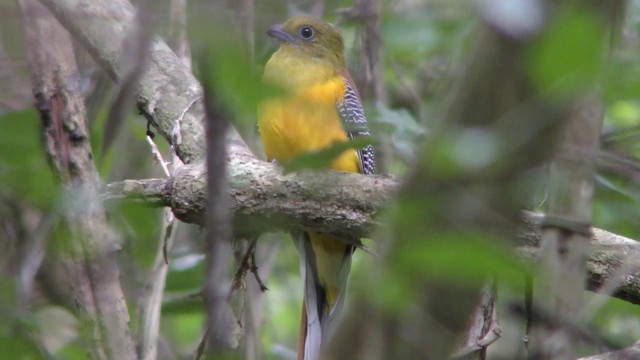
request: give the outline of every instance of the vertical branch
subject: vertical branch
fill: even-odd
[[[227,171],[225,138],[229,127],[228,118],[218,101],[211,92],[212,88],[211,83],[205,83],[205,104],[206,122],[205,126],[207,146],[207,180],[208,186],[207,225],[208,229],[207,242],[207,253],[208,261],[204,296],[208,314],[208,336],[209,352],[214,355],[220,355],[228,351],[229,316],[227,299],[230,285],[229,278],[229,262],[232,258],[231,245],[231,227],[227,186]]]
[[[139,323],[140,359],[145,360],[153,360],[157,358],[159,332],[161,316],[163,293],[165,288],[167,275],[169,268],[167,261],[166,255],[173,246],[178,223],[169,209],[164,209],[163,216],[162,229],[160,238],[153,267],[144,289],[143,297],[137,310],[141,312]]]
[[[539,356],[544,359],[575,359],[577,340],[562,326],[562,322],[574,323],[578,321],[583,305],[583,292],[586,280],[586,264],[589,248],[593,190],[594,186],[595,164],[604,112],[602,103],[596,94],[585,97],[576,103],[570,113],[567,125],[564,131],[562,145],[554,156],[550,166],[549,206],[543,224],[541,255],[541,270],[543,275],[535,292],[537,308],[553,318],[563,319],[559,324],[536,325],[534,357]],[[561,346],[557,346],[559,339]]]
[[[137,311],[141,312],[139,322],[141,328],[139,331],[140,335],[140,355],[141,359],[152,360],[157,358],[157,351],[163,295],[166,283],[166,279],[169,268],[168,255],[173,246],[177,230],[180,222],[176,220],[170,208],[166,207],[163,212],[162,225],[162,229],[155,258],[153,267],[144,289],[144,292],[138,306]],[[168,165],[164,160],[160,152],[151,136],[147,135],[147,139],[151,147],[154,158],[162,167],[167,177],[170,177],[176,169],[183,165],[172,146],[172,154],[173,158],[170,170]]]
[[[66,281],[87,333],[82,334],[90,346],[91,357],[95,359],[133,359],[137,358],[128,326],[129,318],[124,295],[119,282],[120,273],[117,258],[119,246],[115,235],[106,223],[105,212],[99,196],[99,177],[94,164],[87,126],[85,109],[81,91],[80,78],[75,60],[70,36],[44,7],[32,0],[20,0],[20,4],[25,32],[27,56],[32,79],[34,96],[42,120],[46,152],[54,172],[60,180],[63,193],[65,225],[68,230],[61,242],[67,252],[58,254],[58,260],[66,272]]]
[[[604,107],[599,91],[592,91],[574,102],[568,114],[560,145],[549,166],[549,186],[548,193],[549,203],[542,225],[543,230],[542,234],[540,274],[534,294],[534,310],[542,313],[544,318],[559,319],[556,323],[533,323],[531,356],[536,359],[576,359],[579,340],[566,324],[580,323],[584,304],[583,293],[586,283],[589,242],[591,238],[592,208],[597,155],[600,147],[600,137],[604,114]],[[610,26],[611,34],[615,33],[615,25],[625,1],[594,2],[584,1],[581,6],[602,18],[602,24]],[[603,34],[607,27],[602,26]]]

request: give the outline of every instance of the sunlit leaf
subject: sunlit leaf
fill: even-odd
[[[608,110],[609,117],[607,117],[608,121],[613,125],[621,127],[629,127],[636,126],[640,125],[640,105],[635,101],[627,101],[621,100],[613,103],[611,107]]]

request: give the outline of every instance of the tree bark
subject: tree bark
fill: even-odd
[[[155,39],[151,46],[150,59],[147,70],[140,76],[139,90],[136,95],[136,106],[157,131],[173,146],[183,162],[188,163],[205,159],[205,141],[203,124],[204,114],[202,88],[191,72],[165,43]],[[58,20],[91,55],[113,80],[118,81],[123,76],[121,66],[121,51],[127,32],[134,18],[134,10],[131,4],[125,0],[40,0],[54,15]],[[241,141],[238,136],[234,141]]]
[[[390,202],[398,185],[395,179],[388,176],[368,176],[334,171],[292,174],[284,175],[277,166],[257,159],[248,153],[232,152],[229,156],[230,209],[234,215],[235,231],[238,236],[252,236],[263,232],[296,230],[301,227],[307,230],[330,233],[347,238],[371,236],[378,225],[383,221],[377,217]],[[178,218],[185,222],[203,225],[206,206],[206,172],[202,164],[184,166],[177,170],[172,178],[163,179],[127,180],[110,184],[102,196],[106,199],[134,198],[156,206],[170,206]]]
[[[393,177],[376,177],[330,171],[320,173],[283,175],[276,166],[257,159],[230,154],[230,207],[235,219],[237,232],[246,234],[303,229],[335,234],[339,236],[372,237],[375,229],[386,224],[382,210],[389,205],[399,185]],[[185,165],[172,178],[158,179],[126,180],[109,184],[102,196],[107,200],[141,201],[153,206],[169,206],[186,222],[202,225],[206,200],[206,183],[203,165]],[[612,295],[623,300],[640,305],[640,244],[634,240],[596,228],[592,228],[591,246],[592,250],[587,266],[588,273],[586,289],[596,290],[614,278],[621,284]],[[516,252],[527,260],[538,261],[540,243],[542,214],[524,212],[520,222],[520,229],[515,240]],[[617,273],[623,266],[629,270],[623,273]],[[268,197],[273,201],[264,201]]]
[[[118,245],[116,236],[107,224],[104,209],[99,194],[99,177],[94,164],[80,83],[80,79],[69,34],[57,22],[47,9],[33,0],[20,0],[20,4],[24,25],[27,48],[27,57],[31,74],[36,105],[42,120],[46,154],[62,186],[62,203],[65,231],[59,234],[61,251],[56,252],[57,262],[66,272],[66,280],[75,304],[86,329],[82,334],[94,359],[136,359],[137,357],[128,325],[129,319],[126,302],[119,282]]]
[[[586,266],[589,250],[592,201],[595,178],[595,165],[604,113],[603,105],[596,95],[591,95],[577,102],[571,112],[567,126],[564,130],[564,139],[561,147],[550,164],[550,174],[549,205],[542,236],[540,274],[536,280],[537,285],[534,294],[534,309],[541,310],[576,323],[580,318],[583,305],[583,290],[585,286]],[[537,324],[532,335],[532,354],[535,359],[574,359],[577,355],[578,340],[559,324],[552,326],[548,324]],[[563,339],[561,349],[548,343],[558,344],[559,339]]]
[[[206,159],[207,197],[207,245],[206,249],[207,261],[207,272],[203,288],[203,292],[207,313],[207,330],[208,352],[211,356],[224,358],[229,356],[233,323],[232,316],[228,311],[229,306],[228,302],[230,283],[230,261],[232,257],[232,240],[231,214],[229,210],[228,188],[226,135],[230,126],[228,117],[212,93],[212,84],[206,84],[205,98],[207,153]]]

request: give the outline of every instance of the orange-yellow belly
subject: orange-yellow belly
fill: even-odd
[[[266,156],[269,161],[276,160],[281,163],[307,152],[330,147],[336,142],[348,141],[348,137],[342,125],[342,121],[338,113],[336,104],[338,97],[344,90],[344,78],[340,76],[319,85],[309,87],[302,91],[294,91],[286,96],[263,101],[258,110],[258,124]],[[347,245],[339,239],[326,234],[308,233],[315,257],[315,261],[318,278],[326,292],[326,311],[330,311],[337,299],[343,282],[341,275]],[[332,161],[330,168],[337,170],[352,172],[359,172],[359,161],[356,150],[348,149]]]
[[[348,140],[336,107],[338,96],[344,88],[344,79],[337,78],[320,85],[310,87],[302,91],[293,92],[287,96],[263,101],[258,110],[258,119],[260,132],[265,152],[269,161],[274,160],[284,162],[304,153],[330,147],[336,142],[343,142]],[[354,172],[359,172],[359,161],[355,150],[351,149],[344,152],[331,163],[331,169]]]

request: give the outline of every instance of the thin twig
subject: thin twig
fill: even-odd
[[[165,174],[165,176],[169,177],[171,176],[171,172],[170,172],[168,167],[168,163],[164,161],[164,160],[161,153],[158,148],[153,139],[150,135],[146,135],[146,139],[151,148],[152,153],[154,157],[154,161],[157,161],[161,166]]]
[[[255,253],[257,242],[257,237],[253,237],[248,240],[248,246],[242,258],[235,274],[231,289],[230,288],[229,296],[230,298],[234,291],[241,288],[246,289],[246,275],[248,271],[251,271],[262,292],[265,292],[268,288],[259,276]]]
[[[207,340],[209,336],[210,331],[211,330],[207,327],[200,341],[196,350],[195,360],[197,360],[201,359],[205,351],[207,344]]]
[[[251,256],[255,248],[257,241],[256,237],[250,240],[249,239],[249,244],[243,255],[237,270],[236,270],[229,293],[228,297],[229,301],[235,290],[242,289],[246,289],[246,273],[250,270],[251,266],[250,264]]]
[[[141,319],[142,333],[142,337],[140,341],[141,357],[144,360],[151,360],[157,358],[157,347],[163,298],[169,262],[169,254],[173,246],[178,225],[176,221],[175,216],[169,207],[166,207],[163,212],[163,229],[161,235],[161,240],[150,276],[145,287],[145,291],[137,311],[142,311]],[[175,152],[175,148],[171,145],[172,159],[170,170],[169,164],[165,161],[153,138],[148,130],[146,138],[149,144],[154,157],[154,161],[160,164],[165,174],[168,178],[172,176],[177,168],[183,165]]]
[[[265,285],[260,276],[258,270],[257,261],[256,263],[255,245],[251,253],[251,265],[250,269],[251,271],[254,275],[255,279],[260,287],[260,291],[264,292],[270,289]]]
[[[163,230],[160,238],[162,243],[159,245],[153,267],[144,289],[144,292],[137,310],[141,311],[139,323],[141,327],[140,352],[142,360],[151,360],[156,358],[160,323],[164,292],[168,270],[168,261],[167,254],[173,246],[176,232],[175,226],[177,225],[171,211],[167,208],[164,212]]]

